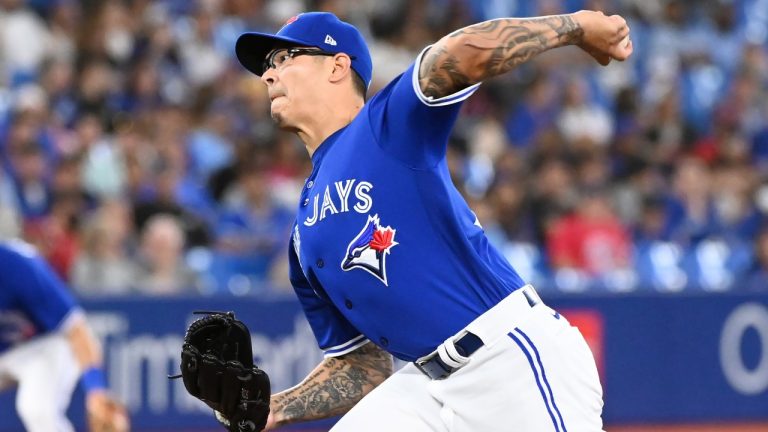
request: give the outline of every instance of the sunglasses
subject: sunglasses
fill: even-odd
[[[271,68],[280,69],[285,62],[296,57],[304,55],[311,56],[334,56],[339,53],[333,53],[311,48],[292,48],[288,49],[277,49],[270,52],[264,61],[262,67],[262,74]],[[355,60],[355,56],[349,55],[350,59]]]

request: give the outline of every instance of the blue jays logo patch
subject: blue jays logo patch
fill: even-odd
[[[386,256],[390,253],[390,249],[398,244],[394,239],[396,230],[388,226],[384,227],[380,225],[380,220],[378,214],[373,216],[368,216],[367,223],[360,233],[349,243],[346,254],[341,266],[344,271],[348,271],[355,268],[360,268],[372,274],[388,286],[386,270]]]

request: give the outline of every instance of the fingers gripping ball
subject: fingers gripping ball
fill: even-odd
[[[212,313],[193,322],[187,330],[181,356],[181,375],[185,388],[190,394],[203,401],[217,412],[217,419],[232,432],[252,432],[262,430],[267,422],[271,389],[268,375],[253,364],[250,334],[246,326],[230,313]]]
[[[630,47],[631,41],[629,34],[623,38],[620,42],[619,45],[621,48],[625,48],[625,49]]]

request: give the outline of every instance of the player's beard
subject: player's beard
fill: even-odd
[[[281,101],[278,99],[284,99],[284,96],[279,97],[281,98],[276,99],[271,102],[270,111],[271,117],[277,126],[282,129],[287,127],[286,123],[288,118],[284,115],[285,105],[285,100]],[[275,106],[277,103],[277,107]]]
[[[286,110],[287,106],[283,105],[283,106],[278,105],[278,110],[273,109],[275,101],[274,100],[270,112],[271,118],[279,129],[290,132],[298,132],[299,129],[296,123],[295,114],[292,122],[291,116],[286,115]],[[277,104],[286,103],[282,101]]]
[[[298,130],[293,124],[289,123],[283,114],[278,112],[279,113],[273,113],[271,116],[277,127],[282,130],[290,132],[294,132]]]
[[[269,113],[275,123],[279,128],[283,128],[286,121],[285,115],[281,109],[276,110],[274,104],[273,100]]]
[[[271,116],[277,127],[281,130],[289,132],[297,133],[299,130],[299,128],[293,124],[289,123],[285,117],[281,112],[276,113],[272,113]]]

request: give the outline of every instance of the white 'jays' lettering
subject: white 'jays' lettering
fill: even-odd
[[[368,212],[372,206],[372,201],[371,196],[367,194],[374,186],[370,183],[365,181],[358,184],[358,185],[355,189],[355,196],[361,201],[354,205],[354,208],[356,211],[363,214]]]
[[[321,208],[320,215],[320,220],[324,219],[328,210],[330,210],[332,214],[337,214],[338,212],[331,198],[330,194],[330,190],[328,186],[326,186],[324,193],[323,203]]]
[[[322,204],[320,204],[320,193],[315,194],[312,199],[313,205],[312,215],[306,218],[303,223],[306,226],[312,226],[323,219],[329,214],[334,214],[348,212],[350,209],[349,200],[354,185],[354,195],[357,201],[352,208],[357,212],[363,214],[367,213],[372,207],[373,202],[369,193],[373,186],[370,182],[362,181],[355,186],[356,178],[343,181],[338,181],[334,183],[337,198],[340,205],[335,204],[331,195],[331,189],[329,185],[326,186],[322,194],[323,195]]]
[[[336,182],[335,187],[341,202],[341,212],[346,212],[349,210],[348,205],[348,198],[355,180],[345,180],[343,187],[341,182]]]

